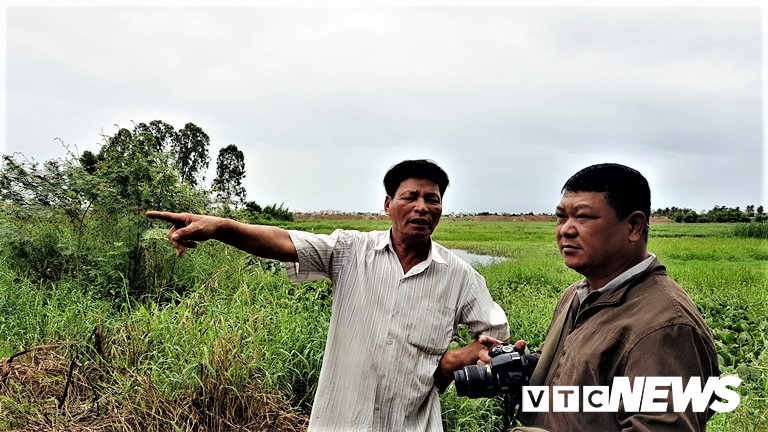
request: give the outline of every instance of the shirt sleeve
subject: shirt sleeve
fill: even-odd
[[[326,279],[331,277],[332,267],[332,260],[339,236],[341,230],[336,230],[331,235],[321,234],[316,234],[302,231],[290,230],[288,232],[297,252],[298,262],[286,262],[286,271],[290,281],[294,283],[316,280]]]
[[[504,311],[491,297],[486,285],[485,280],[480,274],[473,271],[469,281],[469,286],[462,307],[460,322],[466,325],[476,339],[481,335],[487,335],[503,341],[509,339],[510,335],[509,328],[508,319]]]

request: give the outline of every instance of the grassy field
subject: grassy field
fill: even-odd
[[[137,298],[115,286],[113,298],[105,298],[101,287],[88,286],[75,276],[44,282],[36,281],[14,268],[12,256],[0,256],[0,430],[72,431],[101,430],[213,431],[236,430],[304,430],[319,372],[330,310],[330,283],[324,282],[290,285],[279,263],[255,259],[216,242],[207,242],[177,261],[160,228],[145,235],[145,253],[168,273],[164,294]],[[740,237],[732,224],[661,224],[652,226],[649,248],[668,268],[670,275],[689,292],[713,330],[724,374],[738,374],[745,381],[738,389],[742,401],[734,412],[716,414],[708,426],[713,431],[768,431],[768,288],[768,244],[765,239]],[[554,223],[542,222],[483,222],[443,219],[433,238],[447,247],[510,258],[504,262],[479,268],[493,296],[508,314],[513,337],[526,339],[531,347],[540,344],[559,293],[580,276],[563,265],[554,243]],[[501,410],[495,400],[458,398],[452,387],[441,397],[446,431],[493,431],[502,428]],[[324,233],[340,228],[363,230],[386,229],[389,222],[375,220],[299,221],[285,227]]]

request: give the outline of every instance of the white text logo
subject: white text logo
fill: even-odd
[[[701,377],[692,377],[684,389],[681,377],[636,377],[631,386],[629,377],[615,377],[612,386],[523,386],[522,403],[522,411],[527,412],[618,412],[620,405],[625,412],[667,412],[670,398],[674,412],[684,412],[690,405],[693,412],[702,412],[710,408],[717,412],[728,412],[734,410],[740,402],[739,394],[733,390],[741,384],[742,380],[736,376],[710,377],[702,389]],[[712,401],[713,396],[718,396],[719,400]]]

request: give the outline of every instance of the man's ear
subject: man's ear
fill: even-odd
[[[630,229],[629,237],[630,241],[639,241],[644,239],[645,228],[648,223],[647,219],[645,215],[642,211],[636,211],[627,216],[627,222],[629,223]]]
[[[387,195],[385,198],[384,207],[385,212],[388,216],[389,214],[389,207],[391,203],[392,199],[391,197]]]

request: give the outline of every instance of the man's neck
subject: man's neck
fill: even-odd
[[[649,256],[646,250],[644,249],[630,256],[625,260],[620,262],[615,268],[599,275],[593,276],[585,276],[585,278],[589,284],[589,292],[595,291],[603,287],[622,274],[626,271],[643,261]]]
[[[431,246],[431,241],[430,237],[415,239],[398,239],[393,236],[392,239],[392,246],[402,266],[404,274],[408,273],[408,271],[416,265],[424,261],[428,258]]]

